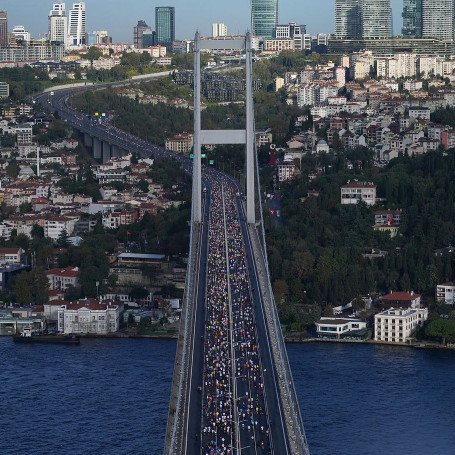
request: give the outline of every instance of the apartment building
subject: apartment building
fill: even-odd
[[[46,275],[49,281],[50,285],[50,290],[60,290],[64,291],[70,287],[76,287],[79,283],[80,271],[78,267],[70,267],[56,269],[52,269],[46,272]]]
[[[167,139],[165,145],[166,149],[167,149],[180,154],[189,154],[193,146],[193,134],[185,132],[177,135],[171,138]]]
[[[341,186],[341,204],[345,205],[348,204],[357,204],[362,201],[369,205],[374,205],[376,202],[376,185],[370,182],[350,181],[346,184]]]
[[[405,309],[401,308],[397,309],[391,308],[374,315],[375,325],[375,334],[374,339],[377,341],[382,341],[400,343],[398,342],[404,343],[408,341],[419,325],[420,327],[428,317],[428,308],[409,308]]]
[[[454,305],[455,303],[455,282],[446,282],[448,283],[438,284],[436,287],[436,300],[439,302],[443,302],[447,304]]]

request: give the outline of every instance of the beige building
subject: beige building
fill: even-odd
[[[375,315],[375,334],[374,338],[376,341],[397,342],[405,343],[409,340],[417,328],[417,327],[422,325],[428,316],[428,308],[411,308],[405,309],[401,308],[397,309],[391,308]]]
[[[345,205],[350,204],[357,204],[361,201],[365,202],[368,205],[374,205],[376,202],[376,185],[370,182],[350,181],[341,187],[341,204]]]
[[[193,146],[193,134],[185,132],[177,135],[171,138],[167,139],[165,145],[166,149],[167,149],[180,154],[189,154]]]
[[[283,38],[281,39],[269,39],[265,40],[264,50],[267,51],[272,51],[279,52],[287,50],[294,50],[295,48],[295,44],[293,39],[289,39]]]

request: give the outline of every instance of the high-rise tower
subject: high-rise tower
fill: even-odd
[[[360,4],[361,8],[361,29],[363,38],[383,38],[391,36],[392,32],[391,9],[390,0],[361,0]]]
[[[85,45],[86,33],[86,19],[85,2],[78,2],[73,4],[73,6],[69,13],[69,45],[78,46]]]
[[[68,34],[67,25],[66,8],[65,4],[61,0],[57,3],[54,3],[52,8],[49,13],[48,20],[48,37],[49,41],[53,42],[57,42],[63,44],[67,44]]]
[[[253,35],[257,37],[269,38],[273,38],[278,21],[278,0],[251,0],[251,22]]]
[[[403,17],[402,35],[408,37],[420,38],[422,35],[422,0],[403,0],[403,6],[402,19]]]
[[[422,37],[427,38],[434,38],[446,41],[454,40],[455,34],[455,29],[454,0],[422,0]]]
[[[135,48],[140,49],[144,48],[143,40],[143,36],[144,32],[152,30],[150,26],[148,26],[146,22],[143,20],[139,20],[136,26],[134,27],[133,32],[133,43]]]
[[[336,38],[344,39],[349,38],[357,38],[361,36],[360,6],[360,0],[335,0],[335,34]]]
[[[155,7],[155,22],[156,38],[157,44],[165,46],[169,49],[172,48],[172,43],[175,39],[175,7],[162,6],[164,7]]]
[[[8,18],[7,11],[0,11],[0,46],[6,46],[9,44],[8,29]]]

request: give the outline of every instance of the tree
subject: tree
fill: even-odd
[[[429,337],[439,338],[442,339],[443,345],[446,345],[447,338],[454,339],[455,337],[455,320],[451,319],[438,319],[431,321],[425,329],[425,335]]]
[[[14,240],[14,244],[19,247],[26,251],[29,249],[30,243],[29,239],[27,236],[27,235],[20,233]]]
[[[34,224],[32,228],[31,233],[32,238],[36,239],[40,238],[44,238],[44,231],[43,227],[39,226],[38,224]]]
[[[149,291],[143,287],[141,287],[135,286],[137,287],[133,287],[129,294],[129,297],[134,300],[142,300],[146,298],[149,295]]]
[[[6,172],[8,176],[16,179],[19,173],[19,168],[15,160],[11,161],[10,161],[6,169]]]
[[[93,63],[94,60],[98,60],[102,55],[101,51],[96,47],[95,46],[91,46],[88,51],[85,57]]]
[[[149,183],[145,180],[143,179],[139,181],[137,185],[141,192],[146,193],[148,193],[149,189]]]
[[[286,281],[282,280],[275,280],[273,284],[273,290],[275,298],[278,304],[283,303],[285,299],[289,294],[289,289],[287,284]]]
[[[22,305],[28,305],[32,303],[32,295],[31,290],[29,285],[28,274],[27,272],[23,272],[16,277],[14,282],[13,289],[15,296],[16,302]]]
[[[61,248],[66,248],[69,246],[68,235],[67,231],[64,229],[60,234],[57,240],[57,245]]]
[[[13,288],[17,302],[21,304],[32,304],[30,303],[41,304],[47,302],[48,298],[50,285],[45,270],[40,267],[37,267],[28,272],[23,272],[17,276],[14,282]]]

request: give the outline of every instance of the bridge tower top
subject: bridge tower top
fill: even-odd
[[[201,86],[200,51],[200,34],[196,31],[194,43],[194,132],[193,173],[193,222],[202,222],[202,216],[201,151],[201,145],[212,144],[218,145],[233,144],[246,144],[246,186],[247,206],[246,215],[248,223],[255,224],[255,145],[254,122],[253,83],[252,68],[252,56],[251,33],[247,31],[245,40],[204,40],[204,49],[216,46],[217,50],[224,47],[228,49],[237,48],[246,52],[246,128],[241,130],[201,130],[201,100],[200,96]]]

